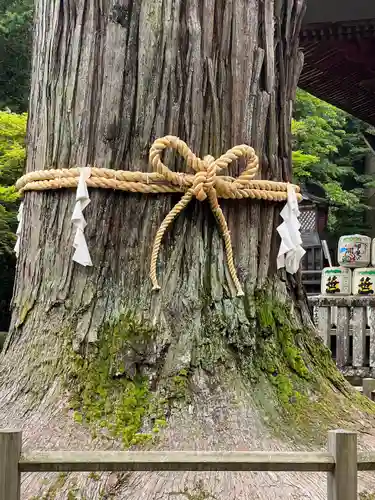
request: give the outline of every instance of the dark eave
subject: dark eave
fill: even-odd
[[[304,200],[305,201],[309,201],[314,204],[316,205],[323,206],[327,206],[329,205],[329,201],[327,199],[318,197],[307,193],[302,192],[302,204]]]
[[[375,0],[307,0],[307,9],[300,37],[300,45],[304,55],[305,61],[299,85],[303,89],[369,123],[375,125]]]
[[[353,20],[360,21],[366,21],[374,17],[374,0],[306,0],[307,6],[304,21],[304,25],[319,24],[352,22]]]
[[[374,20],[351,24],[313,25],[307,27],[301,32],[300,45],[304,53],[305,62],[299,83],[300,87],[320,98],[371,124],[375,125],[375,17]]]

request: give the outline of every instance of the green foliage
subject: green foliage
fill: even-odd
[[[25,140],[27,120],[27,114],[19,114],[0,111],[0,181],[1,189],[0,193],[3,201],[16,201],[15,191],[13,186],[18,178],[23,174],[26,156],[25,145]]]
[[[14,276],[15,258],[13,250],[16,240],[15,234],[17,227],[17,212],[19,204],[19,196],[14,187],[17,178],[22,175],[25,165],[26,152],[25,149],[25,142],[27,114],[18,114],[0,111],[0,266],[1,272],[0,303],[0,329],[7,329],[9,320],[9,304],[12,293]]]
[[[302,183],[313,182],[323,187],[331,205],[329,221],[329,228],[332,234],[336,236],[340,235],[344,232],[360,232],[366,229],[364,216],[366,208],[365,188],[370,186],[372,179],[368,179],[364,174],[364,158],[368,150],[361,133],[369,127],[342,111],[301,90],[298,90],[292,127],[293,143],[293,173],[296,181]]]
[[[16,214],[8,211],[7,209],[0,205],[0,257],[8,257],[12,253],[16,239],[14,232],[16,224]]]
[[[26,156],[25,143],[27,116],[26,114],[19,115],[14,113],[4,112],[0,111],[0,256],[8,255],[13,252],[17,222],[16,218],[17,214],[19,196],[15,190],[14,185],[18,177],[22,175],[24,169]]]
[[[0,58],[1,62],[0,69],[0,109],[4,109],[5,105],[14,111],[22,112],[27,110],[30,84],[31,53],[32,39],[33,0],[0,0]]]

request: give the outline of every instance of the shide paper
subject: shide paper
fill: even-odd
[[[277,260],[277,269],[285,268],[288,273],[294,274],[298,271],[301,260],[306,251],[302,248],[302,240],[300,232],[300,224],[298,220],[300,213],[298,206],[298,202],[295,190],[289,183],[287,189],[287,202],[280,214],[284,221],[281,225],[278,226],[277,230],[281,238],[281,242]]]
[[[16,233],[17,239],[14,249],[17,259],[19,255],[20,243],[20,238],[22,229],[23,213],[23,203],[22,201],[19,207],[17,217],[18,225]]]
[[[76,231],[73,244],[75,251],[72,260],[84,266],[92,266],[92,262],[85,238],[84,231],[87,224],[82,211],[90,204],[90,200],[87,185],[87,180],[91,175],[91,171],[90,167],[80,168],[80,176],[76,194],[76,202],[72,217],[72,222]]]

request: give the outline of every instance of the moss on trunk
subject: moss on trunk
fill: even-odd
[[[349,387],[334,365],[329,351],[312,330],[302,328],[292,308],[274,297],[271,287],[256,292],[252,305],[253,315],[244,322],[235,324],[211,305],[203,304],[201,329],[197,334],[188,363],[177,372],[164,376],[166,347],[160,341],[165,335],[161,324],[152,325],[147,317],[138,317],[136,311],[123,312],[117,319],[105,324],[99,333],[98,341],[82,354],[73,350],[73,336],[63,332],[62,341],[64,345],[62,361],[66,373],[65,384],[69,394],[69,409],[73,410],[75,421],[89,427],[94,437],[120,438],[125,448],[157,441],[160,430],[164,428],[172,411],[187,404],[195,397],[192,380],[195,370],[202,370],[209,374],[212,384],[221,384],[222,373],[236,374],[241,384],[254,392],[255,401],[263,415],[264,421],[278,436],[304,442],[323,442],[328,428],[337,426],[350,407],[374,414],[374,408]]]

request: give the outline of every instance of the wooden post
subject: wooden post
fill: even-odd
[[[337,320],[337,330],[336,359],[336,363],[339,368],[341,368],[347,365],[349,361],[349,307],[338,307]]]
[[[334,471],[328,473],[327,482],[327,496],[328,500],[357,500],[357,433],[341,430],[336,430],[328,432],[328,450],[333,456],[335,460],[335,466]]]
[[[19,463],[22,445],[22,432],[11,430],[0,430],[0,499],[9,500],[20,500],[20,482]]]
[[[325,345],[330,348],[331,321],[331,307],[317,307],[317,324],[318,330],[322,338]]]
[[[365,307],[353,307],[353,317],[352,321],[353,333],[353,359],[352,366],[360,368],[364,366],[365,359],[366,339],[366,327],[367,319],[366,315],[367,311]]]
[[[363,390],[363,395],[369,398],[370,399],[372,399],[372,393],[375,389],[375,379],[371,378],[366,378],[362,380]]]
[[[374,306],[370,306],[369,311],[369,318],[368,318],[370,330],[370,345],[369,362],[370,368],[374,368],[375,366],[375,308]]]

